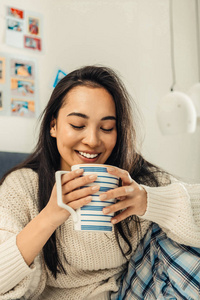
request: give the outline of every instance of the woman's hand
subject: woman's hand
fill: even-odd
[[[77,169],[79,170],[72,171],[62,175],[61,181],[62,185],[62,202],[68,205],[75,210],[91,202],[92,198],[92,194],[96,193],[100,187],[99,185],[95,185],[90,187],[80,188],[81,187],[88,184],[93,182],[97,179],[97,175],[91,175],[81,176],[83,173],[83,169]],[[69,218],[70,214],[67,210],[58,206],[57,201],[57,196],[56,183],[52,190],[51,196],[49,201],[47,205],[44,210],[48,215],[49,220],[50,224],[56,228],[66,221]]]
[[[122,186],[115,189],[109,191],[100,195],[100,200],[104,201],[109,199],[116,198],[118,202],[107,207],[102,210],[104,214],[114,213],[119,211],[123,211],[112,218],[111,223],[115,224],[123,220],[132,215],[136,215],[141,216],[145,213],[147,206],[147,194],[143,187],[136,183],[130,176],[128,172],[119,168],[115,167],[108,167],[107,170],[110,174],[118,176],[122,182]]]

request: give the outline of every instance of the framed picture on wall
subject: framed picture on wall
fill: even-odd
[[[29,34],[37,36],[40,34],[40,22],[39,18],[29,16],[28,19],[28,34]]]
[[[29,97],[34,95],[34,82],[29,80],[23,80],[15,78],[11,78],[11,89],[12,95],[20,96]]]
[[[28,36],[24,36],[24,47],[27,48],[41,51],[41,41],[40,39]]]
[[[35,66],[33,62],[33,61],[29,60],[31,61],[20,59],[11,59],[11,70],[10,68],[11,73],[11,77],[23,78],[24,79],[34,80],[35,76]]]
[[[28,117],[35,117],[35,102],[30,100],[24,99],[11,99],[11,113],[13,116]]]
[[[12,30],[16,32],[22,32],[23,30],[23,23],[17,20],[15,20],[8,18],[7,21],[7,28],[8,30]]]
[[[16,8],[11,7],[7,7],[7,15],[18,19],[23,19],[24,17],[24,11]]]

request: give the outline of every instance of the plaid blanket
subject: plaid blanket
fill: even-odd
[[[119,291],[111,295],[111,300],[120,300],[125,299],[130,300],[134,299],[141,300],[169,300],[175,299],[196,300],[200,299],[200,249],[178,244],[167,237],[157,224],[152,224],[152,225],[138,247],[135,253],[131,258],[126,271],[121,278],[120,287]]]

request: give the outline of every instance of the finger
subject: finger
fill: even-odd
[[[73,208],[75,210],[76,210],[81,207],[85,205],[86,205],[92,201],[92,196],[88,196],[83,198],[82,198],[78,200],[74,201],[70,203],[69,202],[69,206]]]
[[[68,203],[75,201],[78,199],[80,199],[88,196],[94,194],[99,191],[100,187],[99,185],[94,185],[94,186],[82,188],[83,189],[78,189],[71,192],[67,194],[63,195],[63,202],[67,204]]]
[[[103,213],[106,214],[114,213],[120,211],[125,210],[129,208],[131,209],[132,214],[140,216],[144,215],[145,211],[146,213],[147,205],[147,197],[146,192],[145,190],[142,191],[142,195],[135,195],[134,198],[126,196],[125,200],[119,201],[116,203],[103,208]],[[129,211],[130,213],[130,210]]]
[[[131,182],[135,182],[134,181],[131,177],[128,171],[115,167],[108,167],[107,169],[108,173],[109,173],[118,177],[121,178],[121,179],[124,184],[128,184],[126,185],[133,183]]]
[[[116,224],[129,217],[132,215],[132,209],[130,208],[128,208],[126,209],[119,214],[115,216],[111,219],[111,223],[114,224]]]
[[[75,178],[67,182],[62,186],[62,190],[63,194],[66,194],[76,189],[84,186],[93,182],[97,179],[97,175],[93,174],[92,175],[88,175],[80,177],[77,177],[76,180],[74,180]]]
[[[120,196],[122,197],[118,197],[115,199],[122,201],[126,199],[128,197],[124,196]]]
[[[132,208],[133,209],[134,209],[133,204],[134,203],[131,203],[130,199],[128,199],[126,200],[117,202],[117,203],[110,205],[104,208],[103,209],[103,213],[106,214],[114,213],[118,211],[126,209],[131,206]]]
[[[103,193],[99,196],[99,199],[102,201],[115,198],[120,199],[118,200],[122,199],[124,199],[120,197],[125,197],[134,191],[134,187],[132,185],[130,186],[124,186],[114,189],[107,191],[109,192]]]
[[[62,185],[63,185],[69,181],[70,181],[82,175],[84,170],[83,169],[80,169],[76,170],[69,172],[65,173],[67,174],[62,175],[61,180]]]

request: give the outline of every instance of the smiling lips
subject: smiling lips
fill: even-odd
[[[96,154],[91,154],[87,152],[78,151],[79,154],[84,157],[89,159],[93,159],[97,157],[99,154],[98,153]]]

